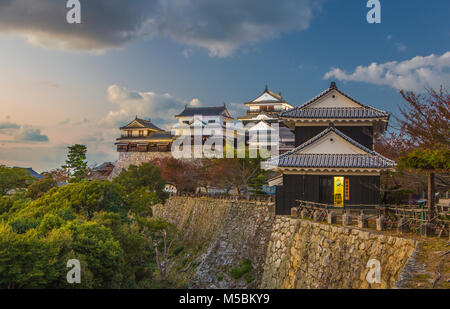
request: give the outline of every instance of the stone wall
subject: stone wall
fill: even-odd
[[[403,269],[417,248],[417,241],[388,236],[375,232],[317,223],[310,221],[285,217],[277,217],[274,224],[272,233],[268,248],[261,286],[263,288],[280,288],[284,289],[305,288],[393,288],[403,274]],[[369,284],[366,279],[368,271],[367,262],[372,259],[378,259],[381,264],[381,283]]]
[[[153,213],[155,217],[163,218],[177,226],[182,236],[188,241],[197,245],[205,245],[206,249],[196,270],[190,287],[195,288],[255,288],[260,285],[267,248],[275,216],[273,204],[267,204],[251,202],[220,200],[208,198],[172,197],[163,205],[153,207]],[[232,267],[237,267],[246,259],[250,259],[252,263],[251,282],[245,278],[236,279],[231,278],[229,274]]]
[[[118,176],[123,169],[128,169],[130,165],[134,165],[138,166],[146,162],[152,161],[153,159],[160,158],[170,157],[172,152],[119,152],[119,158],[116,162],[115,166],[111,174],[108,179],[110,180]]]
[[[282,216],[274,216],[274,204],[267,204],[206,198],[172,197],[163,205],[153,206],[153,216],[163,218],[176,225],[186,241],[204,247],[200,262],[191,279],[190,288],[281,288],[285,289],[302,288],[386,288],[401,287],[400,281],[408,277],[408,265],[412,260],[413,253],[417,251],[417,241],[391,236],[374,231],[325,224]],[[251,282],[243,278],[237,280],[230,277],[230,270],[246,259],[252,260]],[[378,259],[381,264],[381,283],[370,285],[366,279],[368,271],[367,262],[372,259]]]

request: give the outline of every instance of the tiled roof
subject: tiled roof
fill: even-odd
[[[277,94],[269,90],[267,84],[264,91],[261,95],[260,95],[254,99],[248,102],[244,103],[245,104],[252,104],[271,103],[286,103],[281,95],[281,93],[279,94]],[[255,101],[259,98],[265,94],[269,94],[272,98],[273,96],[274,100],[265,100],[257,102]]]
[[[170,132],[160,131],[162,132],[157,132],[152,134],[149,136],[129,137],[125,136],[120,138],[117,138],[117,141],[123,141],[130,140],[141,141],[168,140],[173,139],[173,137],[171,133]]]
[[[292,109],[281,114],[281,117],[286,118],[293,118],[316,119],[323,118],[327,119],[346,118],[353,118],[357,119],[366,118],[383,118],[388,116],[388,114],[384,112],[375,109],[367,108],[360,108],[342,107],[336,108],[330,107],[328,108],[300,108]]]
[[[163,131],[160,128],[153,124],[152,124],[150,120],[146,120],[135,117],[137,118],[131,122],[127,125],[119,129],[151,129],[159,131]],[[135,121],[142,125],[142,126],[131,125],[135,122]]]
[[[182,112],[174,117],[192,117],[197,115],[206,116],[222,116],[229,117],[231,118],[227,109],[226,106],[210,107],[188,107],[186,106],[183,112]]]
[[[339,90],[333,81],[330,86],[330,87],[306,103],[300,106],[281,113],[280,117],[284,118],[317,119],[323,118],[327,119],[342,118],[384,118],[389,117],[389,113],[361,103]],[[308,107],[318,100],[332,91],[336,91],[347,98],[359,105],[361,107],[340,107],[318,108]]]
[[[383,168],[392,168],[396,166],[395,162],[364,146],[342,133],[333,126],[331,126],[313,138],[291,151],[285,153],[276,158],[267,161],[267,165],[271,166],[284,167],[315,168],[374,168],[378,169]],[[355,146],[362,150],[367,154],[312,154],[300,153],[301,150],[314,143],[330,132],[333,132]]]

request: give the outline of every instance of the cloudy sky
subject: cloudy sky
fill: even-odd
[[[259,95],[267,83],[272,91],[280,92],[292,105],[300,105],[326,88],[333,79],[341,89],[364,103],[395,113],[401,100],[398,91],[402,89],[421,92],[425,87],[450,86],[450,3],[446,0],[382,1],[382,24],[368,24],[366,2],[362,0],[120,0],[81,0],[82,24],[74,25],[66,23],[66,0],[0,0],[0,163],[14,166],[33,167],[40,172],[63,165],[67,146],[76,143],[87,144],[90,165],[117,159],[113,144],[119,127],[138,115],[166,128],[174,122],[173,115],[181,111],[186,104],[198,106],[216,106],[226,103],[235,118],[245,111],[242,103]]]

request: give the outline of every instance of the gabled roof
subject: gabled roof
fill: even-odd
[[[213,107],[189,107],[186,105],[184,110],[178,115],[174,116],[177,117],[191,117],[199,115],[204,116],[222,116],[228,118],[232,118],[227,109],[225,105],[221,106]]]
[[[357,119],[373,119],[384,118],[389,119],[389,113],[361,103],[351,97],[338,89],[335,82],[332,82],[330,87],[309,101],[299,107],[291,109],[280,114],[280,118],[291,119],[337,119],[341,118],[346,119],[352,118]],[[352,102],[352,106],[332,107],[314,107],[315,103],[316,103],[331,92],[336,92]]]
[[[147,120],[141,119],[136,116],[136,118],[131,122],[125,126],[120,128],[121,130],[128,129],[149,129],[159,131],[164,131],[155,125],[153,124],[152,124],[150,120]]]
[[[396,166],[395,162],[364,146],[347,136],[330,124],[330,127],[308,141],[292,150],[266,162],[267,166],[280,167],[313,168],[359,168],[382,169],[390,169]],[[304,152],[308,147],[317,143],[331,132],[342,138],[351,145],[359,149],[359,151],[354,153],[324,153]]]
[[[281,93],[277,94],[269,90],[267,84],[264,91],[261,95],[260,95],[254,99],[248,102],[244,103],[245,104],[252,104],[271,103],[286,103],[282,97]]]

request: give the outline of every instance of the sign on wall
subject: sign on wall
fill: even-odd
[[[344,206],[344,177],[334,177],[334,205],[340,207]]]
[[[344,189],[345,193],[344,196],[345,194],[345,199],[346,201],[350,200],[350,179],[346,178],[345,181],[345,185]]]

